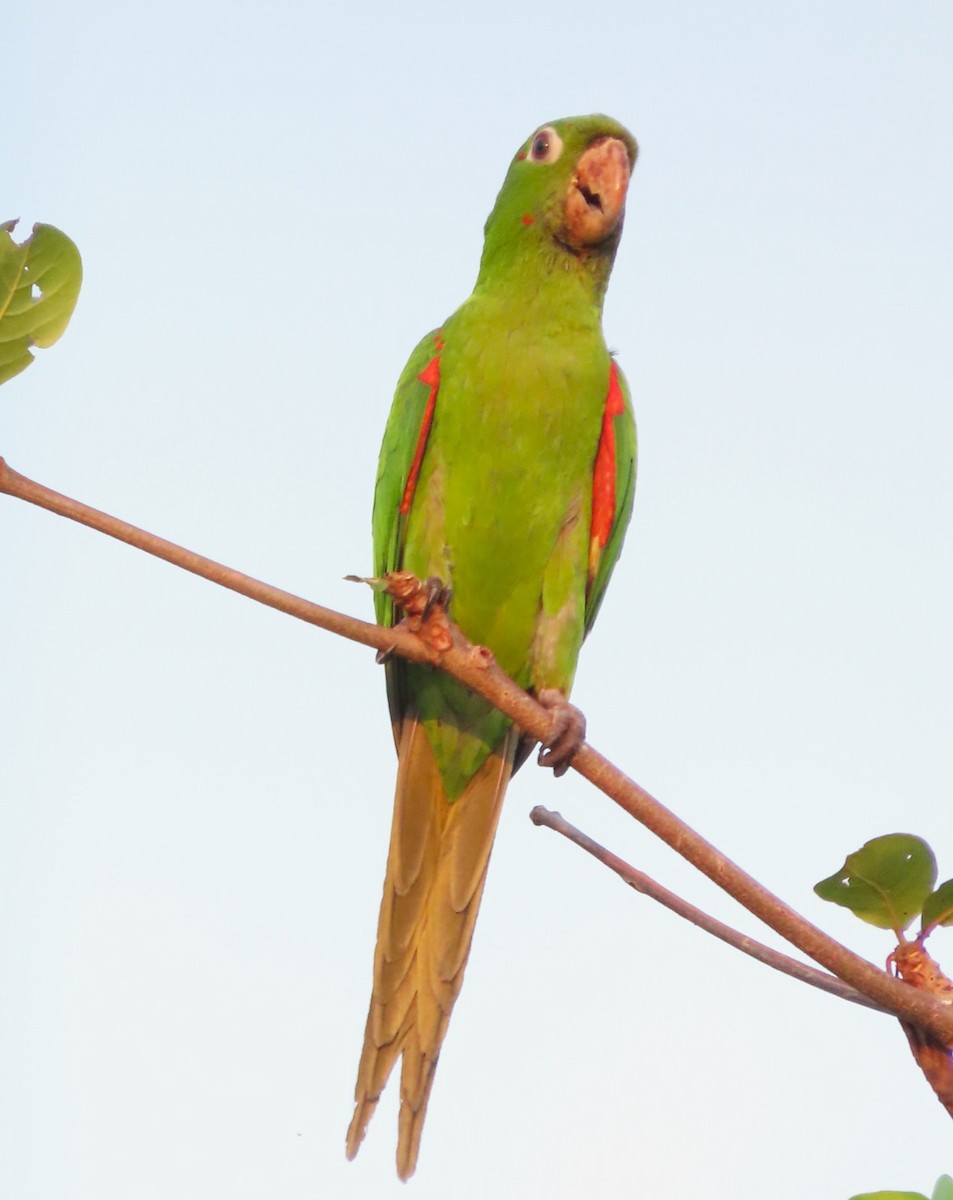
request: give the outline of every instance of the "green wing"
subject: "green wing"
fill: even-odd
[[[419,378],[441,350],[440,331],[435,330],[427,334],[413,351],[398,382],[381,447],[375,491],[372,522],[375,576],[402,568],[408,514],[401,514],[401,507],[422,441],[426,439],[425,420],[433,387]],[[386,666],[388,700],[396,738],[405,708],[403,691],[404,671],[400,660],[392,657]],[[386,592],[374,591],[377,622],[386,626],[394,625],[394,604]]]
[[[375,491],[372,524],[375,575],[379,575],[402,568],[407,517],[399,512],[417,452],[432,387],[419,378],[440,351],[439,330],[427,334],[415,348],[398,382],[381,447]],[[375,593],[377,618],[384,625],[393,625],[393,605],[387,593]]]
[[[597,567],[586,597],[585,620],[585,634],[589,633],[598,613],[611,575],[619,556],[633,507],[637,464],[637,435],[629,387],[621,369],[617,369],[617,376],[624,402],[623,412],[613,418],[615,441],[615,512],[608,540],[602,551]]]

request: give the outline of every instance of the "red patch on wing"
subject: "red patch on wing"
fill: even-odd
[[[594,575],[598,562],[598,558],[608,541],[615,518],[616,502],[616,452],[614,418],[624,413],[624,397],[619,383],[616,363],[612,361],[610,367],[609,385],[599,444],[594,467],[590,547],[590,576]]]
[[[432,421],[440,379],[439,353],[417,377],[419,381],[431,388],[423,417],[413,460],[399,509],[400,515],[406,515],[410,510],[422,463]],[[442,341],[438,342],[442,350]]]
[[[535,217],[531,214],[524,214],[521,219],[523,225],[528,227],[535,223]]]

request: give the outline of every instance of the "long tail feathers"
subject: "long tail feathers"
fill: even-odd
[[[355,1094],[356,1106],[347,1135],[347,1156],[354,1158],[394,1063],[402,1056],[397,1164],[399,1176],[406,1181],[415,1169],[421,1133],[440,1048],[462,983],[502,802],[511,773],[518,736],[512,730],[498,753],[490,755],[456,801],[448,803],[433,752],[421,724],[406,718],[401,737],[394,814],[374,962],[373,988]]]

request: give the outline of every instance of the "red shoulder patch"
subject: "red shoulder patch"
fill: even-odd
[[[404,516],[409,512],[413,499],[421,467],[432,422],[440,379],[439,352],[418,376],[418,380],[430,388],[430,392],[419,432],[413,460],[398,512]],[[436,340],[441,350],[444,346],[438,336]]]
[[[617,367],[613,359],[610,366],[609,384],[600,438],[594,466],[590,545],[589,576],[593,577],[598,565],[598,559],[609,539],[616,514],[616,451],[614,418],[624,413],[624,399],[618,379]]]

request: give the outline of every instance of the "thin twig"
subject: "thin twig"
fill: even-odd
[[[537,805],[529,815],[535,825],[548,827],[583,849],[615,873],[632,888],[654,900],[686,920],[760,962],[802,982],[853,1003],[886,1013],[887,1009],[837,978],[763,944],[702,911],[617,856],[566,820],[558,813]]]
[[[511,680],[496,665],[483,648],[471,644],[454,625],[450,649],[437,653],[406,629],[377,627],[348,617],[272,587],[43,487],[13,471],[0,457],[0,490],[100,531],[259,602],[361,643],[440,667],[476,691],[537,740],[544,740],[551,726],[551,714]],[[584,743],[571,762],[574,769],[771,928],[813,960],[901,1018],[921,1026],[948,1045],[953,1045],[953,1007],[894,979],[812,925],[715,848],[589,745]]]
[[[0,456],[0,491],[92,528],[203,578],[306,622],[382,651],[393,650],[415,661],[434,663],[438,657],[414,635],[402,629],[388,629],[339,613],[272,586],[45,487],[17,473]]]

